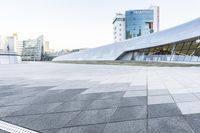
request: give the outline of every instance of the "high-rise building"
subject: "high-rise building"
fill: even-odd
[[[114,17],[113,26],[114,31],[113,32],[114,36],[114,40],[115,42],[119,42],[125,40],[125,15],[118,13],[117,12],[115,19]]]
[[[154,32],[153,27],[153,21],[154,19],[153,14],[153,10],[128,10],[130,11],[126,11],[126,39],[127,39],[140,36],[152,33]]]
[[[155,6],[151,6],[149,9],[133,10],[129,10],[125,12],[125,15],[121,14],[117,14],[117,15],[114,20],[113,24],[114,28],[114,41],[117,42],[136,37],[140,36],[145,35],[159,31],[159,7]],[[118,26],[120,25],[123,25],[123,30],[118,30],[122,28]],[[122,37],[118,35],[122,35],[124,37]]]
[[[44,52],[44,38],[45,37],[41,36],[35,39],[31,39],[23,41],[23,49],[22,56],[22,60],[27,61],[38,61],[42,60],[42,59]]]

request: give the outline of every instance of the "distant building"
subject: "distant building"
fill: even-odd
[[[118,13],[117,12],[115,19],[114,17],[113,26],[114,32],[113,30],[114,38],[114,42],[119,42],[125,40],[125,15]]]
[[[129,10],[125,12],[125,15],[121,14],[117,14],[115,18],[113,23],[114,29],[114,41],[117,42],[123,41],[123,40],[132,38],[145,35],[159,31],[159,7],[155,6],[151,6],[149,9],[133,10]]]
[[[159,6],[150,6],[149,10],[150,9],[153,10],[153,14],[154,12],[153,16],[154,20],[153,21],[153,26],[154,32],[159,32],[160,30],[160,10]]]
[[[21,56],[22,54],[23,46],[23,42],[18,40],[18,34],[17,33],[13,33],[13,35],[15,43],[14,46],[15,44],[15,50],[17,54]]]
[[[10,36],[0,35],[0,64],[7,64],[20,63],[21,61],[21,57],[17,54],[16,49],[16,43],[15,38],[14,36]]]
[[[49,41],[45,41],[44,51],[49,51],[50,49],[49,45]]]
[[[45,37],[41,36],[35,39],[31,39],[23,41],[23,45],[22,60],[27,61],[41,61],[44,53],[44,38]]]

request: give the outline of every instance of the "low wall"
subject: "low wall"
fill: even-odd
[[[0,54],[0,64],[16,64],[21,63],[21,57],[15,54]]]

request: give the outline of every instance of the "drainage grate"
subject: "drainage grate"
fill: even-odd
[[[22,127],[11,124],[0,120],[0,128],[1,130],[6,131],[12,133],[38,133],[38,132],[27,129]]]

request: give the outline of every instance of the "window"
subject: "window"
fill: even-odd
[[[120,27],[123,25],[119,24]]]
[[[180,50],[182,50],[183,44],[184,43],[180,43],[176,45],[176,49],[175,50],[176,54],[180,55],[178,54],[180,54]]]
[[[182,49],[187,50],[191,47],[190,46],[191,42],[186,42],[188,43],[185,43]]]
[[[195,50],[198,46],[198,42],[197,44],[194,40],[190,48],[191,49]]]

